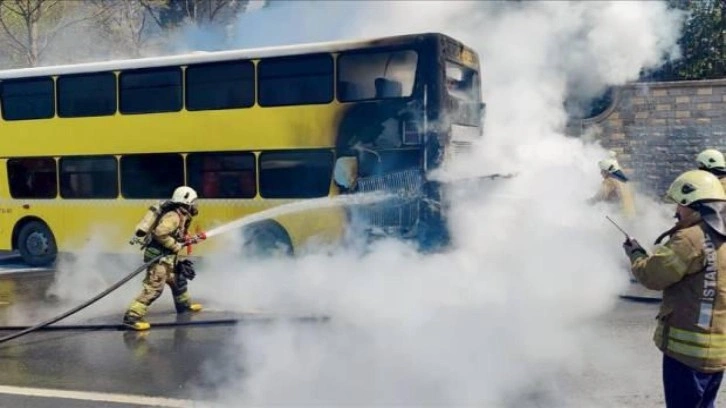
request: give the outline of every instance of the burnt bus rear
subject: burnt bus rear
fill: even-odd
[[[396,197],[377,204],[349,209],[352,236],[366,235],[369,239],[392,236],[416,242],[421,251],[432,251],[446,247],[450,240],[446,224],[447,205],[443,185],[426,177],[433,171],[445,165],[480,136],[483,107],[480,90],[479,62],[476,53],[459,42],[445,35],[434,33],[391,38],[373,42],[365,49],[340,53],[338,60],[338,100],[347,107],[340,121],[336,146],[338,160],[335,171],[335,180],[342,192],[387,192]]]

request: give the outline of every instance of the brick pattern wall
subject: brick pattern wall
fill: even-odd
[[[601,142],[602,146],[618,152],[618,159],[628,175],[645,191],[661,197],[674,178],[684,171],[695,168],[695,156],[705,148],[715,148],[726,153],[726,79],[713,80],[648,83],[634,83],[618,89],[611,107],[599,116],[569,125],[570,133]]]

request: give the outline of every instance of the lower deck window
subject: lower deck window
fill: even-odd
[[[263,152],[260,156],[260,195],[265,198],[311,198],[327,196],[330,188],[334,161],[334,156],[332,151],[325,150]]]
[[[117,161],[114,156],[98,156],[94,157],[65,157],[60,159],[60,191],[63,198],[75,199],[84,198],[90,199],[107,198],[116,198],[118,195],[118,184]]]
[[[190,153],[187,158],[187,173],[190,186],[195,189],[201,198],[253,198],[256,194],[256,182],[255,157],[253,153],[217,152],[213,153]]]
[[[54,158],[47,157],[43,158],[28,158],[8,159],[7,165],[10,193],[13,198],[24,198],[28,199],[37,198],[55,198],[57,195],[57,177],[56,162]]]
[[[121,157],[121,191],[125,198],[147,199],[156,198],[169,198],[175,189],[184,184],[184,176],[183,159],[181,155],[177,154],[163,153],[165,154],[145,154],[129,155]]]

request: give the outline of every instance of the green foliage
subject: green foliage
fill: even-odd
[[[720,78],[726,77],[726,0],[702,0],[698,1],[678,0],[668,0],[669,6],[689,11],[689,16],[684,26],[679,43],[681,49],[682,57],[665,65],[654,72],[644,73],[643,79],[660,81]]]

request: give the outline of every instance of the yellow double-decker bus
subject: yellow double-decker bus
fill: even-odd
[[[425,177],[430,171],[443,165],[453,152],[481,134],[481,96],[477,53],[444,34],[430,33],[364,40],[189,54],[184,55],[0,71],[0,250],[18,250],[26,263],[36,266],[53,264],[59,252],[73,252],[92,244],[100,251],[129,252],[128,238],[150,204],[169,197],[176,186],[189,185],[200,193],[198,225],[204,229],[289,201],[405,186],[416,191],[414,198],[358,210],[327,211],[318,215],[294,214],[261,222],[246,229],[247,243],[263,248],[277,247],[290,254],[313,238],[338,239],[352,222],[361,222],[363,233],[393,234],[426,242],[442,241],[444,220],[440,207],[428,205],[440,198],[440,188]]]

